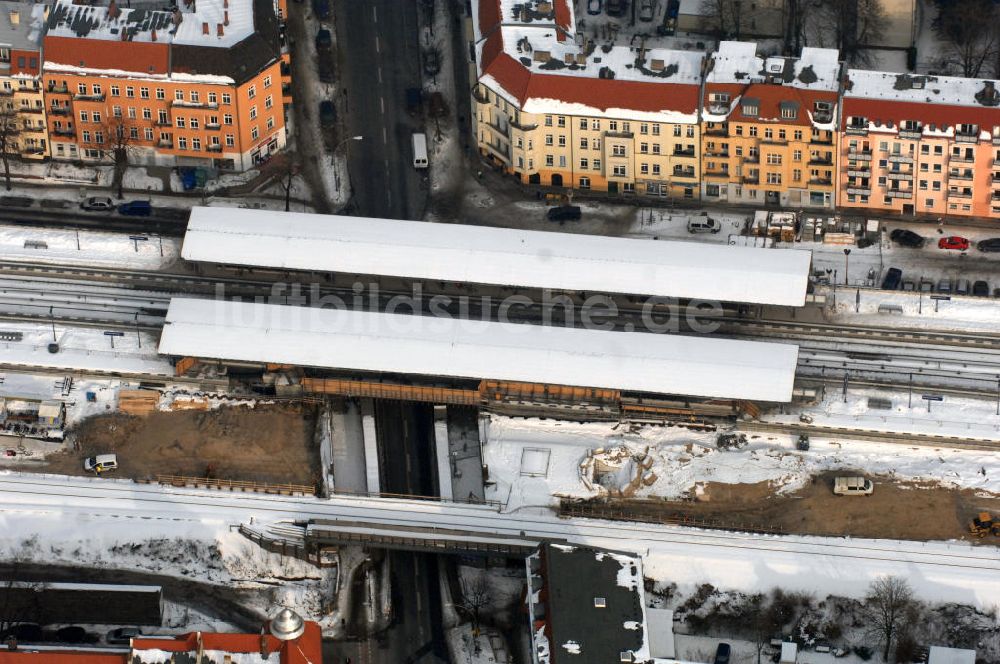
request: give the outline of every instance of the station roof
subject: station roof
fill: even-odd
[[[680,241],[661,241],[495,228],[466,225],[239,209],[194,207],[192,211],[181,253],[185,260],[237,265],[510,286],[795,306],[804,305],[811,253],[803,250],[754,248]]]
[[[637,332],[617,332],[291,306],[212,300],[174,298],[171,302],[159,346],[160,354],[249,362],[264,362],[344,370],[474,379],[492,379],[613,389],[650,393],[787,402],[791,395],[798,350],[795,345]]]

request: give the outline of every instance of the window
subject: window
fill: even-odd
[[[179,116],[175,118],[175,126],[179,128],[185,128],[186,124],[185,122],[185,118]]]
[[[252,140],[257,140],[259,136],[259,131],[257,126],[253,126],[251,129],[251,136]]]
[[[146,141],[152,141],[153,139],[153,129],[147,126],[144,130],[144,137]]]
[[[610,120],[609,123],[609,131],[613,132],[618,131],[618,122],[615,120]]]
[[[801,170],[797,169],[793,169],[793,181],[797,182],[801,181]]]
[[[274,116],[268,116],[266,123],[266,128],[269,130],[274,127]],[[563,162],[561,165],[565,166],[565,157],[561,156],[559,161]]]
[[[641,163],[640,166],[640,174],[644,175],[648,175],[649,171],[649,167],[648,163]]]
[[[748,133],[750,137],[757,137],[758,135],[758,130],[757,126],[753,125],[751,125],[748,129]]]
[[[165,100],[165,92],[164,88],[160,88],[158,87],[155,91],[155,95],[157,100]]]
[[[269,75],[264,77],[263,82],[263,87],[266,88],[270,87],[272,83],[272,77]]]
[[[595,119],[591,119],[591,129],[596,131],[600,129],[600,120]]]
[[[78,83],[78,94],[82,95],[86,95],[87,93],[87,89],[85,84],[80,83],[79,85]]]
[[[135,119],[136,117],[136,111],[135,107],[134,107],[129,106],[127,110],[128,117],[131,119]]]
[[[92,84],[92,92],[94,96],[101,96],[102,92],[102,88],[101,85],[97,84]]]
[[[256,96],[256,85],[252,85],[248,87],[247,93],[248,99],[254,99]]]
[[[151,120],[152,116],[151,109],[147,107],[142,109],[142,115],[143,119],[147,120]]]
[[[134,98],[135,96],[135,90],[133,86],[126,86],[126,97],[129,98]]]
[[[558,116],[557,119],[557,126],[561,128],[565,128],[566,124],[566,120],[565,116]]]
[[[798,162],[802,160],[802,151],[800,150],[794,150],[793,153],[793,161],[794,161]]]
[[[764,138],[768,140],[773,139],[773,130],[770,128],[765,128]]]
[[[589,189],[591,185],[590,184],[590,178],[584,176],[579,179],[579,187],[582,189]]]
[[[110,85],[110,95],[114,97],[116,97],[120,96],[120,87],[117,85]]]
[[[179,137],[178,140],[178,148],[184,150],[188,149],[187,148],[187,138],[185,137]]]
[[[673,136],[676,137],[681,137],[681,128],[679,125],[675,125],[673,129]]]
[[[99,144],[103,144],[104,142],[104,137],[103,132],[97,131],[99,132],[95,132],[94,138],[96,143]]]
[[[547,146],[553,146],[553,134],[546,134],[544,140],[544,144]],[[255,111],[251,110],[251,119],[253,119],[256,115]]]
[[[579,162],[580,166],[579,166],[581,170],[585,170],[588,169],[589,165],[588,160],[587,158],[581,158]]]
[[[640,123],[640,128],[639,133],[642,135],[647,135],[648,133],[648,123]]]
[[[199,127],[199,119],[196,117],[192,117],[191,116],[189,125],[191,129],[198,129]]]
[[[233,123],[233,118],[232,114],[226,113],[223,117],[223,121],[225,125],[232,125]]]
[[[934,200],[935,199],[929,198],[925,200],[925,205],[928,207],[933,207],[934,205]]]
[[[230,134],[227,134],[225,138],[225,143],[227,147],[233,147],[235,146],[235,142],[234,135]]]
[[[735,125],[735,133],[738,137],[743,135],[743,126],[741,125]]]
[[[91,135],[89,131],[83,131],[82,134],[82,138],[84,143],[88,143],[91,142]]]
[[[560,135],[556,138],[558,138],[558,144],[561,148],[566,146],[566,138],[564,135]]]
[[[80,111],[80,121],[83,122],[88,122],[89,120],[89,113],[86,111]]]
[[[944,154],[943,153],[943,146],[941,145],[935,145],[934,148],[934,154],[939,156]]]
[[[214,92],[209,92],[207,95],[208,103],[211,104],[217,104],[217,94]]]
[[[781,173],[776,173],[768,172],[767,175],[767,184],[776,184],[781,185]]]
[[[661,170],[660,169],[660,165],[658,164],[653,164],[652,167],[652,173],[655,177],[656,176],[660,175]]]
[[[626,165],[615,165],[613,168],[613,175],[616,177],[626,177]]]
[[[766,163],[773,165],[780,165],[782,161],[782,155],[778,153],[768,153],[766,156]]]
[[[579,128],[582,130],[586,130],[588,126],[588,122],[586,118],[581,118],[579,122]]]
[[[927,190],[928,188],[928,181],[926,180],[920,180],[919,183],[919,188],[922,190]]]
[[[545,163],[547,167],[553,167],[554,165],[554,159],[553,155],[546,155],[545,158]]]
[[[113,112],[113,116],[119,118],[123,117],[122,116],[122,109],[119,105],[114,105],[112,110]]]
[[[193,138],[192,139],[192,150],[199,151],[201,150],[201,139],[197,137]]]
[[[231,103],[231,95],[228,93],[222,93],[221,97],[222,101],[222,104],[226,105],[230,105]]]
[[[273,99],[271,95],[268,95],[265,99],[265,109],[269,109],[272,108],[273,104]]]
[[[130,126],[130,138],[136,140],[138,140],[139,136],[138,127],[134,126]]]
[[[190,101],[194,103],[199,103],[200,101],[200,95],[198,91],[193,90],[189,92],[190,100]]]
[[[169,124],[168,118],[167,111],[161,108],[158,112],[158,124],[165,125]]]
[[[781,106],[781,117],[784,119],[795,119],[797,116],[797,109],[786,105]]]
[[[793,136],[794,140],[799,141],[803,140],[803,136],[802,131],[798,130],[795,130]],[[784,138],[784,136],[781,137]]]
[[[779,131],[778,136],[779,140],[785,140],[786,138],[786,131],[783,129],[779,129]],[[801,136],[800,136],[798,140],[801,140]]]
[[[149,93],[149,88],[144,86],[140,88],[140,98],[144,99],[148,99],[150,98]]]
[[[654,143],[652,146],[652,151],[654,155],[656,155],[660,154],[660,149],[661,147],[659,143]]]
[[[593,167],[592,165],[593,170],[597,170],[597,171],[601,170],[601,160],[599,159],[593,159]]]
[[[210,142],[212,146],[218,147],[220,146],[219,137],[214,135],[210,137]]]
[[[648,154],[649,150],[649,144],[645,142],[641,142],[643,143],[640,143],[640,151],[639,149],[640,154]]]
[[[177,89],[179,90],[175,90],[175,101],[183,101],[184,97],[183,90]]]
[[[249,119],[253,120],[256,119],[257,115],[257,107],[258,106],[254,105],[250,107],[249,115]]]
[[[588,138],[586,137],[581,137],[580,142],[580,148],[583,149],[587,149],[588,147]]]
[[[757,116],[758,112],[758,106],[755,104],[751,104],[745,103],[742,107],[742,111],[744,115],[749,117],[753,117]],[[784,108],[782,112],[784,113]]]
[[[550,115],[546,115],[544,119],[544,126],[548,127],[552,127],[553,125],[553,117]]]
[[[654,123],[652,126],[652,135],[655,136],[659,136],[660,134],[660,125]]]

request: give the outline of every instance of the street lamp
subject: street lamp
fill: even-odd
[[[849,264],[849,256],[851,252],[851,249],[845,247],[844,251],[845,259],[845,286],[849,284],[848,272]]]
[[[331,165],[334,166],[335,180],[335,187],[338,193],[340,190],[340,178],[339,169],[336,168],[336,155],[340,148],[346,144],[350,143],[352,141],[361,141],[365,138],[361,134],[343,139],[336,145],[331,154]]]

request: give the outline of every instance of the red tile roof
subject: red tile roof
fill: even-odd
[[[128,655],[123,652],[114,654],[66,651],[31,651],[26,649],[14,652],[0,649],[0,664],[126,664]]]
[[[710,93],[728,93],[733,101],[739,96],[742,100],[750,98],[759,100],[758,116],[745,116],[742,111],[742,103],[736,105],[729,116],[729,121],[762,123],[767,122],[804,126],[811,126],[810,114],[816,101],[825,101],[837,104],[838,92],[802,90],[798,88],[773,84],[757,83],[747,85],[714,83],[705,85],[705,106],[708,106]],[[781,118],[780,103],[793,101],[799,103],[799,111],[795,119]]]
[[[891,122],[897,127],[905,120],[919,121],[924,127],[933,124],[940,129],[960,124],[975,124],[988,130],[994,126],[1000,126],[1000,108],[979,106],[977,107],[928,103],[893,101],[847,97],[843,102],[841,129],[846,127],[848,118],[852,116],[862,116],[873,122],[884,124]]]
[[[479,34],[483,35],[487,35],[501,23],[501,13],[500,0],[478,0],[478,26]]]

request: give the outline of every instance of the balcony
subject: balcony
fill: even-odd
[[[476,102],[483,104],[489,104],[489,99],[488,95],[483,87],[479,85],[473,87],[472,95]]]
[[[103,93],[95,94],[79,93],[73,94],[73,99],[77,101],[97,101],[102,102],[105,100],[105,96]]]
[[[703,135],[708,136],[728,136],[728,130],[727,126],[723,125],[722,126],[718,126],[707,128],[703,131]]]
[[[672,155],[676,157],[695,157],[695,151],[692,147],[691,149],[675,149]]]
[[[9,96],[13,96],[15,91],[11,88],[0,87],[0,96],[8,97]]]
[[[704,157],[721,158],[727,158],[731,155],[728,151],[708,150],[704,152]]]
[[[829,136],[825,137],[815,136],[811,136],[810,141],[811,144],[826,145],[833,145],[833,136],[831,131]]]
[[[908,190],[893,190],[891,189],[886,192],[887,196],[891,198],[908,199],[912,199],[913,192]]]
[[[772,138],[762,138],[760,142],[763,144],[772,145],[787,145],[787,139],[785,139],[770,137]]]
[[[729,171],[707,170],[703,171],[703,178],[715,178],[728,179],[730,175]]]
[[[176,100],[176,99],[171,102],[172,107],[189,108],[218,109],[218,103],[211,103],[207,102]]]
[[[222,148],[221,144],[209,144],[206,148],[206,152],[222,153]]]
[[[222,129],[220,124],[216,122],[217,123],[206,123],[205,125],[205,129],[208,130],[218,130]]]
[[[692,179],[696,177],[694,170],[683,171],[685,170],[675,170],[673,173],[673,177],[678,178],[688,178]]]
[[[974,134],[966,133],[956,133],[955,138],[955,142],[960,143],[978,143],[979,138],[978,132]]]
[[[913,164],[914,158],[907,155],[893,154],[888,155],[888,163],[894,163]]]
[[[833,114],[831,110],[815,110],[813,113],[813,121],[819,123],[824,123],[822,124],[830,123],[833,119]]]
[[[68,94],[68,87],[65,85],[55,85],[50,83],[47,88],[49,93],[60,94]]]
[[[898,132],[898,136],[900,139],[915,140],[920,140],[922,137],[922,129],[918,127],[917,129],[905,130],[907,129],[900,129]]]
[[[813,166],[832,166],[833,162],[831,157],[813,157],[808,161],[808,165]]]
[[[157,120],[155,123],[156,126],[163,127],[170,127],[172,126],[172,122],[168,119],[166,120]]]
[[[974,155],[968,156],[952,154],[948,156],[950,162],[963,163],[974,163],[975,159]]]
[[[848,187],[846,192],[850,195],[870,195],[871,191],[871,188],[853,187]]]
[[[845,129],[845,133],[849,135],[853,135],[866,136],[868,132],[867,126],[862,126],[859,125],[855,126],[847,126]]]
[[[69,107],[61,106],[51,106],[48,111],[50,115],[54,115],[65,116],[69,115],[70,111]]]
[[[913,173],[892,172],[888,172],[886,175],[887,179],[891,181],[913,181]]]
[[[730,109],[730,105],[728,102],[724,103],[720,102],[710,102],[708,106],[708,113],[715,115],[723,115],[728,114]]]
[[[61,127],[53,128],[52,133],[57,136],[68,136],[70,137],[75,136],[75,129],[71,128]]]
[[[508,124],[515,129],[521,131],[530,131],[535,129],[538,127],[537,123],[531,123],[527,124],[511,119]]]
[[[953,190],[949,190],[947,193],[947,198],[968,199],[972,199],[972,193],[970,190],[969,192]]]
[[[847,172],[848,177],[863,178],[870,177],[871,173],[870,169],[849,169]]]
[[[750,184],[755,185],[759,184],[760,179],[759,180],[759,176],[744,176],[741,180],[742,184]]]
[[[173,148],[173,140],[168,140],[161,139],[156,142],[157,147],[162,148]]]
[[[497,123],[489,122],[483,123],[494,133],[504,138],[509,138],[510,133],[508,125],[501,125]]]
[[[808,181],[808,184],[812,186],[832,186],[832,178],[813,178]]]
[[[870,150],[859,151],[851,150],[848,153],[848,159],[859,161],[872,161],[872,154]]]
[[[510,156],[508,152],[503,150],[498,146],[494,145],[488,141],[484,141],[479,144],[486,149],[491,154],[508,166],[510,165]]]
[[[22,113],[37,114],[44,114],[44,107],[21,107],[17,110]]]
[[[618,138],[631,139],[634,137],[634,133],[630,131],[629,132],[619,131],[606,131],[603,136],[610,138]]]
[[[967,180],[971,181],[974,177],[973,173],[964,173],[955,171],[948,174],[949,179],[962,180]]]

